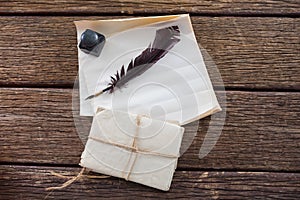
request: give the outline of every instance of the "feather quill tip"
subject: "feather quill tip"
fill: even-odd
[[[88,100],[96,97],[102,94],[104,92],[102,91],[101,91],[97,93],[89,96],[86,98],[84,99],[87,100]]]
[[[91,95],[85,98],[85,100],[87,100],[91,99],[95,97],[95,95]]]

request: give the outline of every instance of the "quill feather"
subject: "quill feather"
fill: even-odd
[[[155,39],[143,52],[134,59],[131,60],[126,71],[124,65],[121,67],[120,71],[117,71],[115,75],[111,77],[111,81],[106,88],[101,91],[86,98],[86,100],[96,97],[103,93],[109,91],[111,94],[115,88],[120,88],[128,82],[133,79],[142,74],[149,69],[169,52],[169,50],[173,48],[175,44],[177,44],[180,40],[179,35],[180,37],[180,31],[178,26],[171,26],[169,27],[163,28],[156,31]]]

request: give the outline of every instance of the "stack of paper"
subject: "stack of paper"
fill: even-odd
[[[173,175],[177,164],[177,160],[179,156],[179,151],[184,129],[178,125],[171,123],[153,119],[143,116],[118,111],[104,110],[95,115],[87,144],[82,156],[80,165],[93,170],[93,171],[122,178],[163,190],[169,190]]]

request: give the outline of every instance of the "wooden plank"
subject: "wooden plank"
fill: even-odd
[[[199,151],[208,128],[215,134],[221,123],[223,118],[216,117],[213,124],[209,126],[211,121],[210,116],[204,119],[186,126],[186,138],[192,134],[191,129],[198,129],[198,133],[189,149],[179,160],[179,169],[224,169],[291,171],[300,170],[300,126],[299,122],[300,110],[300,93],[288,92],[251,92],[227,91],[227,109],[226,122],[221,135],[215,147],[205,158],[199,160]],[[1,154],[0,163],[33,163],[56,164],[68,164],[77,165],[84,147],[77,135],[72,116],[71,96],[72,90],[68,89],[28,89],[0,88],[0,150]],[[90,123],[87,119],[84,123],[89,129]],[[225,101],[221,97],[221,102]]]
[[[191,17],[198,41],[209,54],[218,67],[226,87],[231,88],[279,89],[300,90],[300,72],[299,68],[300,60],[300,41],[299,32],[300,18],[245,18],[223,17]],[[106,19],[112,17],[1,17],[0,24],[0,69],[0,85],[19,86],[30,86],[71,87],[77,74],[77,60],[76,33],[73,20],[88,19]],[[215,86],[220,86],[221,82],[215,72],[215,68],[208,67]]]
[[[27,1],[21,0],[11,1],[1,2],[0,11],[1,14],[10,13],[68,13],[77,14],[82,13],[102,14],[106,13],[113,14],[141,14],[170,13],[182,13],[205,14],[282,14],[299,14],[300,3],[296,0],[254,0],[250,1],[238,0],[225,1],[221,0],[212,1],[206,0],[199,1],[195,0],[172,0],[174,1],[162,0],[158,1],[152,0],[143,0],[139,1],[125,0],[117,0],[106,2],[101,2],[93,0],[88,1],[72,0],[68,1],[64,0],[42,0],[38,1],[30,0]]]
[[[300,173],[281,173],[259,172],[227,172],[219,171],[215,172],[203,171],[176,171],[171,188],[169,192],[164,192],[134,183],[113,177],[104,179],[92,179],[85,176],[80,180],[74,183],[67,188],[49,193],[45,188],[62,184],[66,179],[56,177],[50,174],[51,170],[63,175],[73,177],[79,172],[78,168],[37,167],[21,166],[0,166],[1,175],[0,180],[1,185],[0,189],[1,199],[93,199],[106,198],[121,199],[136,198],[183,199],[251,199],[254,197],[258,199],[299,199],[300,195]]]

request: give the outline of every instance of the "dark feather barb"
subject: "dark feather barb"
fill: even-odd
[[[125,85],[129,81],[142,74],[150,68],[157,62],[167,54],[174,46],[176,44],[180,41],[180,31],[178,26],[172,26],[163,28],[156,31],[155,39],[141,54],[134,59],[131,60],[126,71],[124,65],[121,67],[120,71],[117,71],[114,77],[111,75],[111,81],[105,89],[98,93],[90,96],[85,99],[90,99],[96,97],[104,92],[108,91],[112,93],[116,87],[119,88]]]

